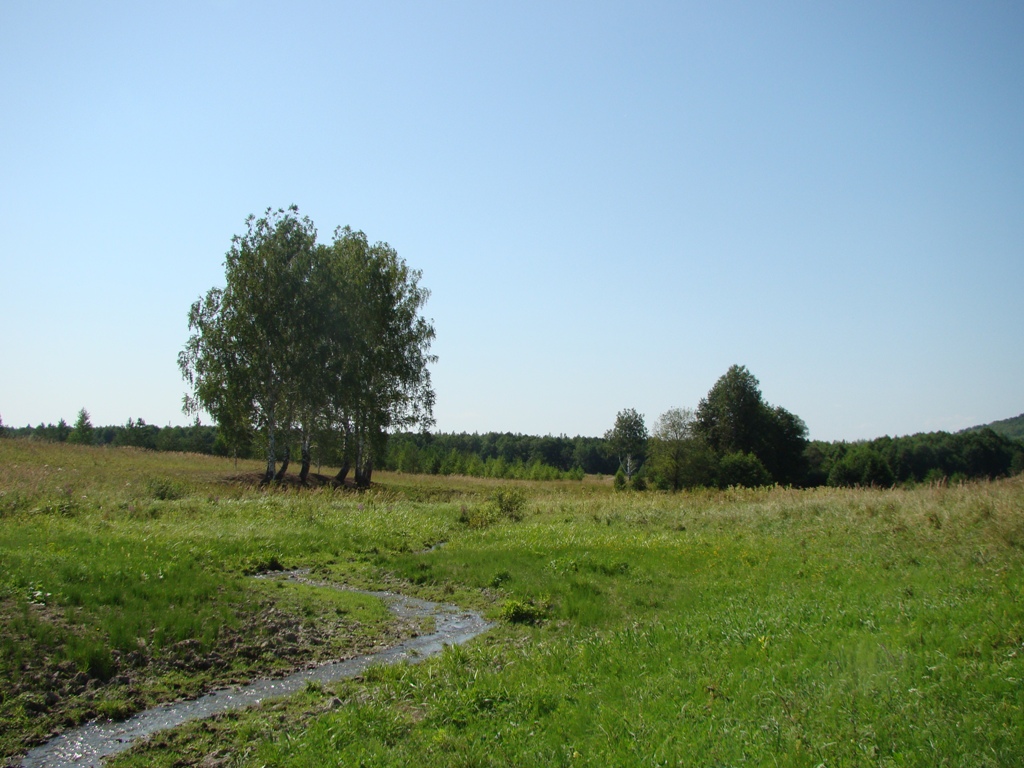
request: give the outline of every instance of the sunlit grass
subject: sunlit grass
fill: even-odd
[[[360,620],[359,611],[302,586],[272,587],[247,575],[268,568],[310,567],[317,576],[363,586],[387,587],[476,607],[501,623],[487,635],[417,666],[374,670],[364,678],[306,692],[292,700],[183,729],[183,735],[159,740],[165,747],[118,758],[117,764],[154,765],[216,757],[237,765],[402,764],[431,765],[1020,765],[1024,760],[1024,484],[1021,480],[908,490],[762,489],[661,494],[613,493],[609,481],[535,483],[379,474],[379,486],[367,493],[263,491],[222,482],[237,471],[228,460],[0,441],[0,592],[5,602],[3,676],[20,690],[0,700],[4,723],[25,734],[45,692],[23,667],[35,654],[63,654],[76,669],[97,669],[137,647],[140,636],[157,652],[188,639],[215,648],[219,634],[241,623],[246,599],[274,597],[290,616],[326,611]],[[509,485],[525,498],[515,518],[492,513],[496,492]]]
[[[664,765],[1017,765],[1024,756],[1019,737],[1024,721],[1024,609],[1021,598],[1021,483],[1017,482],[913,491],[749,491],[657,497],[613,497],[581,505],[539,501],[534,515],[522,523],[468,532],[441,551],[392,558],[397,571],[432,584],[458,581],[549,606],[547,623],[510,630],[468,650],[454,650],[422,671],[384,671],[368,684],[338,686],[339,695],[353,698],[342,712],[319,717],[303,735],[268,736],[245,764],[303,765],[321,763],[476,765]]]

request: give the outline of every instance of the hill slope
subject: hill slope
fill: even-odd
[[[969,428],[962,431],[977,431],[987,427],[999,434],[1015,440],[1024,440],[1024,412],[1018,416],[993,422],[986,425],[981,425]]]

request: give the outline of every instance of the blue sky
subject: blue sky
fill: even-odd
[[[438,430],[602,435],[621,408],[637,408],[652,424],[668,407],[694,406],[731,364],[745,364],[760,380],[765,399],[803,417],[813,439],[849,440],[971,426],[1024,412],[1024,6],[1016,2],[696,3],[253,3],[78,3],[7,0],[0,4],[0,322],[0,416],[8,426],[73,419],[83,405],[97,423],[185,423],[176,357],[188,334],[186,315],[192,301],[223,280],[223,256],[248,214],[296,203],[327,241],[336,225],[350,225],[394,246],[433,292],[426,313],[435,323]]]

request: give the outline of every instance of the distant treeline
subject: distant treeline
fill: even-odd
[[[604,438],[580,437],[538,437],[513,433],[461,434],[401,433],[390,436],[381,469],[410,473],[483,476],[510,479],[580,479],[586,474],[614,474],[618,465],[616,458],[609,456]],[[199,425],[159,427],[141,420],[130,419],[126,425],[94,427],[81,417],[74,427],[62,419],[58,423],[18,428],[0,426],[6,436],[36,439],[54,442],[75,442],[101,446],[130,446],[159,451],[191,452],[251,459],[264,458],[265,446],[257,439],[236,449],[225,440],[216,426]]]
[[[935,432],[852,443],[811,441],[803,452],[804,466],[798,486],[880,486],[974,479],[992,479],[1024,472],[1024,444],[985,427],[957,433]],[[390,436],[382,469],[413,474],[462,475],[515,479],[581,479],[585,474],[614,475],[620,466],[605,437],[538,436],[493,432],[489,433],[401,433]],[[62,419],[58,423],[18,428],[0,426],[4,436],[97,445],[129,446],[158,451],[177,451],[229,456],[236,454],[221,437],[217,427],[202,425],[157,427],[140,419],[116,426],[86,427],[90,431],[74,433],[84,425],[71,426]],[[238,458],[262,458],[266,447],[254,443],[237,451]],[[653,469],[645,474],[647,483],[655,488],[664,485]]]
[[[389,440],[384,469],[401,472],[450,475],[457,474],[473,476],[518,479],[581,479],[586,474],[614,474],[619,466],[618,459],[612,455],[604,438],[586,437],[542,436],[490,432],[485,434],[447,433],[406,433],[392,436]]]
[[[806,467],[806,486],[822,485],[839,486],[867,485],[886,486],[944,480],[987,479],[1024,473],[1024,443],[1002,435],[989,428],[956,433],[934,432],[902,437],[881,437],[868,442],[845,443],[811,442],[805,451]]]
[[[55,442],[69,442],[99,446],[134,447],[158,451],[170,451],[222,455],[230,455],[230,450],[220,438],[218,427],[201,425],[160,427],[147,423],[142,419],[131,419],[124,425],[95,427],[87,424],[85,432],[80,425],[73,427],[62,419],[56,425],[40,423],[37,427],[28,426],[20,428],[2,427],[5,436],[29,438]],[[248,458],[248,452],[238,458]]]

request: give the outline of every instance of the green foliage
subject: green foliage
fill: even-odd
[[[1011,476],[1015,476],[1024,473],[1024,449],[1013,452],[1009,473]]]
[[[992,422],[986,425],[977,426],[963,431],[968,432],[977,432],[989,429],[998,434],[1009,439],[1019,441],[1024,441],[1024,414],[1017,415],[1019,416]]]
[[[712,487],[717,483],[717,458],[701,437],[697,436],[694,429],[694,414],[690,409],[672,408],[660,417],[650,444],[650,454],[647,467],[655,486],[663,490],[677,491],[685,488]]]
[[[523,624],[535,624],[546,618],[547,610],[545,606],[535,604],[532,600],[525,601],[512,599],[505,601],[501,608],[500,615],[503,620],[510,623]]]
[[[575,461],[574,446],[599,439],[538,437],[495,433],[480,434],[454,434],[400,433],[389,438],[387,456],[380,468],[402,472],[479,477],[512,480],[582,480],[587,471]],[[595,472],[607,465],[594,465]]]
[[[721,455],[740,452],[753,453],[758,446],[766,407],[761,394],[758,380],[743,366],[733,365],[715,384],[705,397],[700,400],[695,416],[695,429],[712,448]]]
[[[605,439],[612,454],[618,458],[619,465],[625,473],[627,480],[631,480],[634,474],[638,471],[646,456],[648,439],[648,433],[643,416],[634,409],[625,409],[617,414],[614,427],[606,433]]]
[[[112,444],[119,446],[129,446],[153,450],[157,449],[159,436],[161,431],[157,426],[147,424],[143,419],[134,420],[130,416],[127,422],[114,436]]]
[[[165,501],[176,501],[187,497],[191,493],[191,489],[189,485],[181,481],[168,478],[152,478],[147,484],[150,495],[156,500]]]
[[[241,571],[246,575],[253,575],[270,573],[283,571],[284,567],[278,553],[274,552],[258,552],[243,558],[241,565]]]
[[[626,475],[621,466],[616,472],[614,476],[613,487],[616,491],[621,491],[626,489],[628,482]]]
[[[526,495],[521,489],[513,487],[500,487],[493,490],[488,496],[485,504],[469,506],[463,504],[460,509],[459,522],[472,528],[483,528],[502,521],[518,522],[524,518],[527,499]]]
[[[457,519],[459,523],[470,528],[484,528],[497,522],[497,516],[496,511],[491,505],[475,505],[471,506],[463,504],[460,508],[459,514]]]
[[[502,487],[495,490],[489,499],[500,516],[514,521],[518,521],[523,519],[526,502],[526,495],[521,489],[513,487]]]
[[[771,476],[758,457],[753,454],[740,452],[728,453],[719,460],[717,472],[719,487],[723,488],[736,487],[754,488],[773,484]]]
[[[866,445],[861,444],[854,447],[833,465],[828,477],[828,486],[841,486],[888,487],[892,485],[895,479],[894,475],[888,463],[876,452]]]
[[[246,235],[235,236],[225,259],[225,289],[214,288],[193,304],[188,318],[191,335],[179,357],[179,367],[193,393],[185,401],[185,412],[196,413],[205,408],[229,435],[239,436],[258,430],[267,437],[267,481],[274,477],[277,432],[287,419],[290,393],[298,392],[304,360],[296,356],[307,349],[302,343],[308,329],[295,320],[308,314],[301,311],[307,300],[308,274],[317,233],[309,218],[299,219],[297,207],[287,210],[267,211],[263,218],[248,217]]]
[[[247,234],[235,237],[225,260],[226,288],[212,289],[192,306],[189,316],[190,337],[179,357],[179,366],[193,393],[186,399],[186,412],[208,411],[219,422],[226,444],[234,448],[250,444],[254,434],[261,434],[267,462],[265,481],[274,480],[279,450],[294,430],[299,438],[304,475],[309,470],[313,442],[339,443],[344,466],[354,465],[357,484],[368,486],[375,461],[382,460],[387,431],[432,423],[433,394],[427,365],[435,360],[428,350],[435,334],[432,325],[419,315],[430,293],[419,286],[420,273],[410,269],[387,243],[369,244],[365,235],[346,227],[337,229],[331,246],[317,245],[315,226],[294,207],[247,219]]]
[[[67,436],[67,442],[80,445],[91,445],[93,442],[93,428],[88,411],[83,407],[79,413],[74,427]]]
[[[970,479],[993,479],[1014,474],[1014,460],[1023,450],[1019,444],[988,429],[953,434],[938,432],[893,438],[887,437],[856,444],[815,442],[808,446],[804,454],[808,465],[808,485],[889,485],[896,483],[934,482],[936,478],[951,478],[958,476]],[[1017,460],[1024,466],[1024,458]]]
[[[456,454],[447,464],[466,476],[511,480],[582,480],[586,474],[615,474],[617,459],[609,459],[604,438],[539,437],[504,433],[469,434],[405,432],[390,437],[388,453],[380,468],[412,473],[438,474],[446,457]],[[939,432],[893,438],[883,437],[863,444],[889,466],[896,483],[934,482],[938,478],[995,478],[1024,472],[1024,446],[991,430],[979,429],[954,434]],[[253,444],[231,446],[226,442],[223,428],[199,425],[159,428],[140,419],[130,419],[127,425],[93,427],[94,445],[131,445],[163,451],[182,451],[253,459],[262,450]],[[663,490],[717,486],[718,456],[697,436],[673,446],[656,433],[651,439],[645,474],[648,482]],[[853,446],[845,443],[814,441],[803,449],[797,463],[802,478],[796,485],[811,487],[827,485],[833,468]],[[36,427],[7,428],[7,437],[27,437],[56,442],[66,438],[72,429],[62,419],[59,425],[41,424]],[[316,450],[322,459],[329,462],[336,452],[327,436],[322,435]],[[845,476],[850,484],[862,484],[862,473],[845,473],[840,469],[832,478],[837,484]],[[885,485],[885,474],[874,481]],[[777,480],[769,464],[762,462]]]
[[[806,472],[804,453],[807,446],[807,427],[800,418],[780,407],[773,407],[764,402],[757,379],[745,366],[732,365],[699,403],[695,416],[694,430],[721,458],[731,453],[755,454],[776,483],[797,485],[803,484]]]

